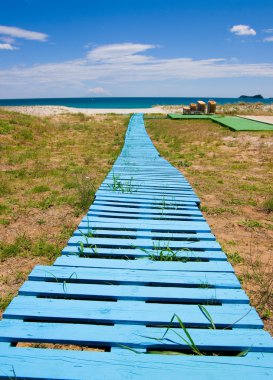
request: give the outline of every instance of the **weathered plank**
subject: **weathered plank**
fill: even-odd
[[[104,353],[57,350],[43,350],[11,347],[7,350],[0,351],[0,378],[44,379],[61,380],[89,379],[92,373],[92,380],[110,379],[115,380],[125,380],[129,379],[140,380],[161,379],[176,380],[180,378],[195,380],[206,379],[241,380],[245,378],[249,380],[261,380],[273,378],[272,354],[249,353],[247,357],[200,357],[157,355],[138,355],[131,353]]]
[[[203,304],[231,303],[236,304],[249,304],[249,300],[245,293],[242,289],[230,289],[192,288],[164,287],[153,287],[137,285],[116,285],[90,284],[54,282],[34,281],[26,281],[19,290],[19,294],[27,296],[50,297],[78,299],[103,300],[128,300],[151,301],[160,303]]]
[[[165,270],[150,271],[149,269],[145,270],[140,270],[123,268],[123,269],[96,268],[49,266],[36,266],[30,274],[29,279],[37,281],[38,280],[56,281],[56,279],[64,281],[71,279],[71,274],[74,273],[72,279],[74,282],[97,283],[128,284],[151,285],[158,285],[188,287],[205,287],[228,288],[241,288],[240,283],[234,273],[228,272],[191,272],[185,271],[181,272]]]

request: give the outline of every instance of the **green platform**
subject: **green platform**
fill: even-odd
[[[169,116],[168,117],[172,119],[210,119],[211,117],[211,115],[206,115],[202,114],[198,115],[189,115],[185,114],[172,113],[167,115]]]
[[[209,119],[225,127],[227,127],[235,131],[273,131],[273,125],[266,123],[252,120],[243,118],[236,116],[209,115],[185,115],[176,113],[178,114],[168,114],[168,117],[172,119]]]
[[[218,123],[235,131],[273,131],[273,125],[262,122],[252,120],[239,117],[235,116],[226,116],[221,118],[217,117],[211,117],[212,120]]]

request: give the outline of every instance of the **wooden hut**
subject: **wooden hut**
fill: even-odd
[[[212,114],[216,113],[216,102],[213,100],[209,100],[208,103],[207,108],[207,112],[208,114]]]
[[[184,107],[183,108],[183,114],[190,114],[190,107],[186,106]]]
[[[197,110],[197,104],[195,103],[190,103],[190,111],[192,112],[196,112]]]
[[[203,101],[199,100],[198,102],[197,100],[197,112],[204,113],[205,113],[206,109],[206,103]]]

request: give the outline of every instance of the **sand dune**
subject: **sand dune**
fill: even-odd
[[[62,106],[7,106],[5,107],[0,107],[3,109],[19,112],[31,115],[42,116],[46,116],[57,115],[67,113],[82,113],[88,115],[103,114],[107,114],[111,113],[118,114],[143,113],[149,114],[158,113],[165,114],[169,112],[161,107],[157,107],[138,109],[103,109],[81,108],[77,108]]]

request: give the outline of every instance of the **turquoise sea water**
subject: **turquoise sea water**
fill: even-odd
[[[63,106],[81,108],[98,108],[102,109],[107,108],[149,108],[156,105],[185,105],[198,100],[202,100],[206,102],[212,98],[178,97],[104,97],[97,97],[95,98],[54,98],[20,99],[0,99],[0,106],[31,106],[38,105]],[[250,99],[228,98],[213,98],[217,102],[218,104],[235,103],[243,101],[246,102],[262,102],[268,104],[273,103],[273,99]]]

